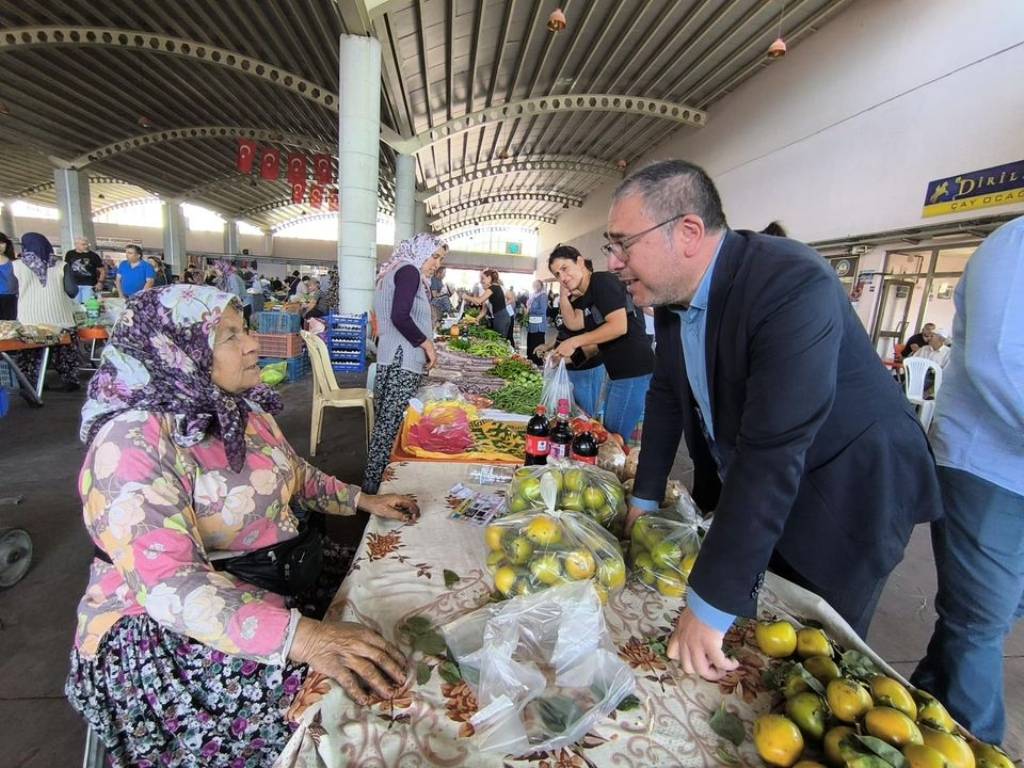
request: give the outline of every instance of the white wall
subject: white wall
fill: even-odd
[[[926,186],[931,179],[1024,159],[1024,2],[1016,0],[860,0],[710,109],[705,129],[682,129],[638,162],[679,157],[702,165],[717,182],[731,227],[759,229],[775,218],[781,220],[794,238],[813,241],[1023,210],[1024,203],[926,219],[921,216]],[[614,182],[596,189],[583,208],[565,212],[556,224],[541,228],[541,259],[558,242],[572,243],[602,264],[599,250]]]

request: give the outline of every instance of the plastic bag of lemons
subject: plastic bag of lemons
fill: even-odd
[[[579,581],[591,580],[602,603],[606,603],[610,593],[620,590],[626,583],[625,561],[617,540],[591,517],[576,511],[556,509],[557,481],[549,472],[540,481],[539,501],[533,509],[508,515],[491,523],[484,531],[488,551],[487,566],[493,577],[496,591],[506,598],[529,595],[552,586]]]
[[[542,478],[546,475],[553,479],[557,493],[555,508],[587,515],[603,527],[617,535],[621,532],[626,512],[625,493],[617,477],[612,473],[594,466],[565,460],[557,460],[546,465],[528,466],[518,469],[506,492],[506,507],[510,513],[517,513],[542,506],[540,492]]]
[[[697,525],[693,522],[679,521],[645,514],[637,519],[631,532],[630,561],[633,573],[642,585],[667,597],[682,597],[685,593],[689,575],[697,559],[700,543]]]

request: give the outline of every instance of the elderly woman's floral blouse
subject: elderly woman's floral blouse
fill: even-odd
[[[218,551],[242,552],[259,549],[295,537],[298,523],[289,506],[293,499],[307,508],[330,514],[352,514],[358,490],[316,469],[295,454],[270,414],[251,412],[246,428],[246,461],[241,473],[230,470],[223,442],[212,437],[186,449],[173,443],[171,417],[133,410],[115,417],[99,431],[89,447],[79,481],[86,525],[95,543],[112,557],[113,566],[95,558],[91,567],[89,586],[79,606],[76,645],[84,655],[94,655],[105,633],[123,616],[147,613],[161,624],[219,650],[266,663],[281,664],[298,614],[286,608],[282,597],[247,584],[230,575],[213,570],[207,553]]]

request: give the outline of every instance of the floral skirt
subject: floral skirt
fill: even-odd
[[[402,368],[402,353],[399,349],[392,364],[378,368],[374,394],[375,416],[362,486],[364,492],[372,494],[377,493],[390,458],[392,448],[401,428],[409,400],[417,391],[425,379],[424,374],[408,371]]]
[[[71,652],[71,667],[65,690],[70,704],[83,715],[106,747],[110,766],[225,768],[259,768],[270,766],[283,749],[295,727],[283,715],[306,679],[308,668],[304,665],[273,666],[229,655],[167,629],[146,614],[121,618],[106,635],[94,657],[83,657],[76,649]],[[349,567],[354,551],[324,539],[324,566],[317,584],[291,606],[314,618],[322,617]]]

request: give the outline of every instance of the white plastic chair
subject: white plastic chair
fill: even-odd
[[[922,357],[912,356],[903,360],[904,380],[905,393],[909,401],[918,407],[918,416],[926,433],[929,428],[934,414],[935,406],[935,399],[926,400],[924,396],[925,385],[928,371],[932,371],[934,377],[933,381],[932,398],[937,397],[942,383],[942,369],[936,362]]]
[[[347,408],[361,408],[364,412],[366,428],[365,433],[367,450],[374,419],[373,401],[365,387],[351,388],[339,388],[333,371],[327,346],[319,337],[304,330],[301,334],[310,356],[314,385],[310,434],[310,456],[314,456],[321,437],[324,408],[330,407]]]

